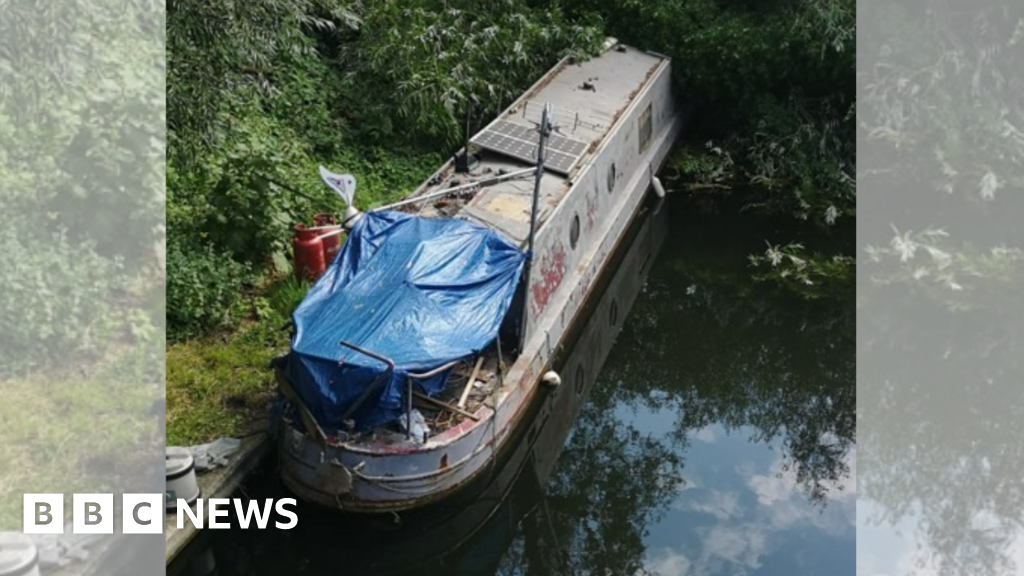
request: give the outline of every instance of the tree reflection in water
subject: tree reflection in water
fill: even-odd
[[[1024,430],[1024,412],[1019,394],[1022,371],[1020,321],[1008,321],[1009,306],[988,307],[953,316],[940,304],[895,291],[872,295],[872,310],[861,347],[868,347],[872,359],[859,374],[860,409],[871,417],[864,429],[862,460],[865,494],[876,513],[869,519],[875,524],[896,526],[909,524],[916,533],[904,555],[917,557],[900,568],[908,573],[958,575],[1017,573],[1021,553],[1024,494],[1019,481],[1024,448],[1020,441]]]
[[[858,240],[861,246],[858,274],[858,393],[863,509],[863,563],[876,573],[957,576],[1024,572],[1024,488],[1021,481],[1024,424],[1021,283],[1024,279],[1024,197],[1022,127],[1024,4],[1011,0],[972,2],[929,0],[918,3],[858,2],[858,78]]]
[[[696,431],[717,423],[727,430],[753,431],[752,442],[783,445],[781,477],[793,479],[811,502],[823,509],[830,492],[853,483],[849,463],[856,439],[854,287],[823,300],[810,302],[754,284],[744,262],[745,251],[763,244],[765,228],[749,229],[749,221],[730,225],[715,221],[713,238],[732,237],[728,247],[707,239],[713,231],[677,216],[667,242],[612,351],[545,488],[546,503],[524,521],[524,527],[502,560],[500,574],[644,574],[647,535],[678,494],[692,436]],[[669,435],[648,434],[622,413],[636,407],[651,412],[671,410],[678,414]],[[535,540],[547,541],[550,555],[537,554]],[[556,569],[550,565],[554,558],[563,564]],[[564,557],[555,556],[554,549],[564,550]]]

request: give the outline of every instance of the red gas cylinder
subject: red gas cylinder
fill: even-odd
[[[300,280],[314,281],[322,275],[326,268],[323,245],[320,235],[324,232],[316,228],[308,228],[303,224],[297,224],[295,228],[295,235],[293,239],[294,263],[296,277]]]
[[[329,214],[318,214],[314,216],[314,222],[316,227],[322,229],[321,239],[323,246],[325,266],[330,266],[333,262],[340,249],[342,242],[341,226],[337,225],[335,217]],[[336,233],[326,236],[323,235],[335,232]]]
[[[294,229],[293,246],[296,278],[315,281],[325,272],[327,267],[333,262],[339,251],[343,240],[341,226],[337,224],[333,215],[325,214],[316,214],[314,218],[314,227],[308,227],[304,224],[297,224]]]

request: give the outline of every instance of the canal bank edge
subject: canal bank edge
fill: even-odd
[[[212,470],[197,477],[202,498],[229,498],[240,486],[246,478],[263,460],[269,453],[270,444],[264,431],[242,439],[240,448],[225,467]],[[177,526],[178,517],[176,512],[167,511],[165,521],[166,561],[168,565],[175,559],[198,534],[199,530],[187,518],[180,530]],[[204,520],[209,516],[209,507],[204,507],[202,516]],[[191,509],[195,510],[195,504]]]

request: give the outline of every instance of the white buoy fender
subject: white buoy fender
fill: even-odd
[[[544,374],[542,378],[542,382],[546,385],[552,387],[558,387],[561,383],[561,379],[557,372],[553,371],[549,371]]]
[[[658,177],[654,176],[652,178],[652,185],[654,189],[655,193],[658,198],[664,198],[666,195],[666,191]]]

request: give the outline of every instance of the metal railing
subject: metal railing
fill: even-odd
[[[413,380],[425,380],[433,377],[445,371],[451,369],[462,360],[456,360],[424,373],[408,373],[407,382],[407,414],[406,431],[408,440],[412,440],[412,422],[413,384]]]
[[[381,385],[390,379],[394,372],[395,368],[394,362],[385,356],[378,354],[340,339],[339,344],[371,358],[380,361],[388,366],[388,370],[380,375],[372,382],[346,411],[341,418],[343,422],[349,418],[370,396],[375,390],[379,389]]]

